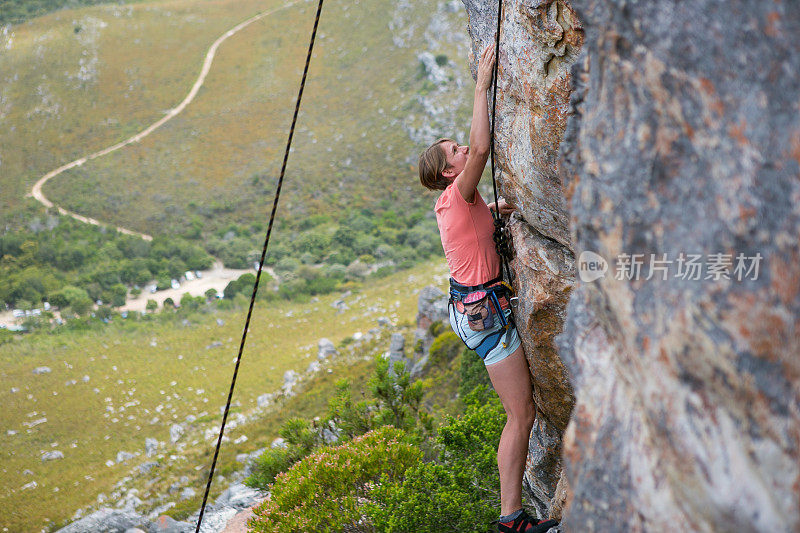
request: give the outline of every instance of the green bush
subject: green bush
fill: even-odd
[[[382,478],[370,494],[371,502],[365,509],[377,531],[395,532],[416,531],[440,531],[440,523],[448,523],[455,531],[484,532],[489,521],[495,518],[499,505],[499,475],[497,471],[496,450],[505,421],[505,414],[498,397],[482,386],[466,397],[467,410],[462,418],[451,417],[439,428],[438,455],[433,462],[420,463],[408,469],[400,479]]]
[[[270,499],[254,510],[254,515],[249,524],[253,532],[341,531],[357,527],[364,513],[365,497],[369,494],[371,485],[381,479],[388,483],[400,478],[407,469],[418,463],[422,453],[403,431],[390,427],[382,427],[340,446],[324,447],[296,464],[286,472],[278,475],[272,487]]]
[[[0,328],[0,346],[6,343],[11,342],[14,338],[14,333],[11,332],[4,328]]]
[[[309,421],[298,418],[286,420],[280,431],[280,435],[285,441],[286,446],[269,449],[256,459],[253,469],[253,473],[244,481],[249,487],[265,489],[273,482],[278,474],[286,470],[299,460],[307,456],[313,449],[321,444],[321,439]]]
[[[460,371],[459,396],[463,398],[467,397],[469,393],[481,387],[491,389],[492,386],[484,363],[476,353],[464,347],[461,353]]]
[[[459,337],[452,330],[448,328],[434,339],[430,347],[429,354],[429,360],[434,366],[442,367],[455,358],[462,350],[465,346]]]

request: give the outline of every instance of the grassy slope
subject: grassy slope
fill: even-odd
[[[206,49],[219,34],[243,19],[264,9],[264,3],[245,0],[204,2],[202,11],[191,0],[178,0],[123,6],[99,6],[70,11],[60,11],[12,28],[11,34],[0,41],[3,51],[0,55],[0,143],[2,147],[0,173],[0,210],[15,207],[38,177],[66,162],[124,139],[161,117],[164,111],[176,105],[188,91],[197,75]],[[79,77],[82,60],[85,67],[83,78]]]
[[[92,503],[99,492],[109,493],[114,482],[126,474],[132,465],[144,460],[143,456],[124,466],[105,467],[105,462],[119,451],[142,452],[146,436],[169,442],[169,425],[205,411],[215,417],[224,403],[244,320],[243,311],[200,316],[187,327],[177,323],[113,324],[99,332],[31,336],[22,341],[0,346],[0,403],[3,408],[0,441],[0,524],[15,532],[39,529],[49,520],[60,523],[78,508]],[[315,359],[318,339],[325,336],[337,344],[356,331],[364,332],[375,327],[378,316],[395,316],[399,322],[412,322],[416,312],[416,296],[410,288],[431,283],[433,274],[445,275],[447,267],[439,260],[387,278],[379,285],[367,286],[346,300],[352,309],[338,315],[330,303],[340,295],[323,296],[318,303],[256,306],[235,396],[245,410],[254,406],[257,395],[280,389],[286,369],[302,371]],[[197,460],[188,467],[205,465],[207,449],[181,458],[177,462]],[[65,453],[62,460],[41,462],[41,452],[56,449]],[[33,368],[48,365],[52,373],[33,376]],[[29,430],[25,424],[45,416],[48,421]],[[20,487],[35,479],[39,487],[23,491]],[[223,347],[206,349],[213,341],[222,341]],[[120,412],[120,406],[133,401],[138,403]],[[225,326],[216,325],[217,316],[225,321]],[[8,429],[19,431],[18,435],[6,435]],[[87,384],[80,380],[85,374],[91,377]],[[107,405],[114,406],[115,413],[106,412]],[[154,415],[160,417],[157,423],[149,424]],[[28,468],[34,475],[21,474]],[[11,387],[21,390],[12,394]]]
[[[314,5],[301,2],[252,25],[222,44],[203,90],[187,110],[139,144],[94,161],[55,178],[44,188],[48,197],[77,211],[152,233],[168,231],[189,214],[245,220],[263,218],[274,187],[313,17]],[[117,140],[154,120],[184,97],[199,68],[205,49],[221,32],[256,11],[273,5],[226,1],[191,7],[190,3],[175,2],[80,10],[81,16],[52,15],[16,28],[12,58],[0,59],[0,71],[25,75],[3,91],[10,110],[6,122],[25,129],[23,138],[0,137],[5,185],[0,201],[12,206],[37,176],[64,162]],[[414,47],[395,47],[388,27],[396,4],[387,0],[326,5],[290,161],[284,207],[297,215],[372,204],[383,197],[405,206],[417,203],[422,195],[408,160],[421,147],[411,146],[400,124],[404,116],[420,110],[414,98],[424,85]],[[76,66],[80,52],[97,49],[97,79],[73,90],[60,74]],[[437,2],[415,2],[402,14],[414,30],[409,41],[423,46],[423,30]],[[92,31],[73,32],[72,20],[100,19],[108,26],[96,31],[95,45],[81,46],[77,38]],[[456,58],[456,45],[449,42],[429,51]],[[31,87],[40,88],[62,107],[47,106]],[[457,59],[452,68],[455,77],[468,77],[463,59]],[[37,105],[42,109],[27,123],[22,117]],[[461,32],[460,14],[450,14],[454,28]],[[58,59],[50,51],[57,47]]]

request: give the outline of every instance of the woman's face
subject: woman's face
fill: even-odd
[[[463,171],[469,154],[469,147],[465,145],[463,146],[451,141],[445,141],[440,146],[444,152],[448,166],[442,173],[446,177],[452,180]]]

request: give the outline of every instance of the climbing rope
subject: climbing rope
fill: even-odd
[[[221,425],[198,520],[195,533],[199,533],[212,482],[226,423],[230,408],[232,397],[249,326],[261,275],[272,230],[291,145],[306,80],[323,4],[323,0],[319,0],[305,64],[296,103],[274,199],[268,227],[264,243],[243,332]]]
[[[499,63],[500,37],[502,18],[502,0],[498,0],[497,26],[495,38],[495,60],[493,68],[493,90],[490,141],[491,172],[495,205],[493,216],[495,229],[493,236],[497,252],[502,261],[502,275],[509,283],[513,282],[511,269],[508,264],[508,258],[512,256],[511,240],[505,222],[500,214],[496,178],[495,155],[495,125]]]

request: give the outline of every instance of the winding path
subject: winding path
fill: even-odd
[[[281,6],[256,15],[228,30],[213,43],[208,50],[199,76],[188,94],[178,106],[168,111],[165,116],[145,129],[129,138],[114,145],[66,164],[44,175],[33,186],[29,195],[41,203],[47,208],[56,207],[60,214],[71,217],[82,222],[90,224],[111,227],[112,225],[93,218],[87,217],[53,204],[42,192],[43,185],[52,178],[72,168],[81,166],[88,161],[109,154],[134,142],[138,142],[168,121],[183,111],[193,100],[202,86],[210,69],[219,45],[227,39],[252,23],[265,17],[296,4],[299,0],[294,0]],[[121,233],[137,236],[147,240],[152,240],[152,236],[122,227],[116,226],[116,230]]]

